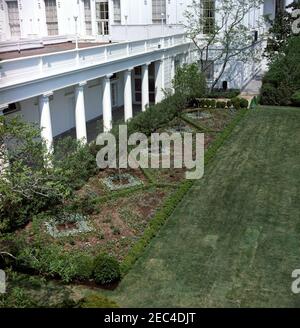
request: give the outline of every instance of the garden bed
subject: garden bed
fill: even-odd
[[[200,128],[209,131],[221,132],[232,120],[238,111],[233,108],[223,108],[221,109],[205,108],[203,109],[196,109],[190,110],[186,112],[184,117],[189,121],[190,121]]]
[[[104,169],[106,170],[101,170],[98,174],[89,179],[89,181],[78,191],[78,195],[82,197],[86,195],[94,195],[94,197],[104,197],[109,193],[117,191],[123,189],[136,187],[141,186],[147,186],[149,183],[147,179],[143,173],[140,169],[121,169],[120,171],[116,169]],[[116,186],[116,188],[110,188],[104,181],[111,181],[112,177],[116,177],[120,174],[124,176],[129,175],[132,183],[128,185],[124,184],[125,181],[122,178],[123,182],[120,187]],[[127,182],[131,182],[128,179]]]

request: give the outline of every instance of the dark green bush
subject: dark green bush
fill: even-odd
[[[226,102],[222,101],[217,101],[216,104],[216,108],[221,108],[222,109],[226,107]]]
[[[248,100],[244,98],[240,98],[240,107],[243,108],[248,108],[249,104]]]
[[[297,91],[292,95],[291,100],[293,105],[296,106],[300,106],[300,90]]]
[[[272,63],[269,70],[264,77],[261,92],[260,103],[266,105],[291,105],[293,101],[292,99],[294,94],[300,89],[300,38],[297,36],[290,38],[287,44],[283,49],[283,54],[279,54],[277,57]]]
[[[228,100],[226,104],[227,107],[229,108],[233,107],[231,106],[233,105],[231,100]]]
[[[241,105],[240,98],[236,97],[231,99],[232,104],[235,109],[241,109]]]
[[[114,258],[106,254],[102,254],[98,256],[97,256],[94,261],[94,278],[97,284],[107,284],[112,283],[119,280],[121,275],[119,262]]]

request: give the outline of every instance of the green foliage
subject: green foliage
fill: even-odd
[[[184,106],[185,101],[181,94],[176,94],[172,95],[169,95],[161,102],[155,105],[151,106],[144,112],[139,113],[128,122],[127,121],[128,135],[136,132],[143,133],[149,135],[170,122],[176,117],[180,116],[182,110]],[[115,126],[111,131],[116,137],[118,140],[118,126]],[[92,147],[97,149],[97,145]]]
[[[265,55],[272,61],[276,60],[279,54],[284,53],[284,49],[287,45],[289,40],[293,35],[292,30],[292,25],[295,19],[292,15],[292,11],[296,9],[300,9],[300,2],[294,1],[287,7],[291,10],[286,10],[277,13],[275,19],[269,18],[271,17],[266,17],[267,22],[271,26],[268,32],[269,36],[267,42],[267,46],[265,51]]]
[[[221,101],[217,101],[216,106],[216,108],[224,109],[226,107],[227,103],[228,102]]]
[[[55,151],[53,157],[53,164],[55,173],[59,176],[60,181],[62,181],[72,189],[77,189],[81,187],[88,179],[90,177],[95,174],[97,169],[96,162],[95,158],[89,146],[85,144],[70,137],[66,137],[66,138],[59,140],[55,146]]]
[[[200,70],[197,64],[186,64],[181,67],[179,67],[176,71],[175,77],[172,83],[176,93],[181,95],[185,99],[188,101],[192,101],[197,98],[201,98],[205,95],[207,87],[206,84],[206,80],[204,74]]]
[[[293,105],[296,106],[300,107],[300,90],[297,91],[292,95],[291,100]]]
[[[227,103],[227,107],[230,108],[233,106],[233,105],[231,100],[228,100]]]
[[[240,103],[240,98],[236,97],[232,99],[231,100],[232,104],[235,109],[239,109],[241,108]]]
[[[23,247],[19,249],[19,252],[16,257],[18,265],[24,267],[33,269],[42,274],[52,277],[60,277],[65,282],[69,282],[75,279],[84,280],[91,278],[93,270],[93,261],[92,257],[80,251],[72,252],[67,252],[62,246],[55,244],[47,244],[37,243],[29,245],[24,243]]]
[[[292,97],[300,88],[300,37],[291,37],[283,50],[283,54],[277,56],[277,57],[272,63],[269,70],[263,78],[263,84],[261,90],[261,104],[268,105],[288,105],[292,104]]]
[[[240,98],[240,107],[244,109],[244,108],[248,108],[249,104],[248,100],[244,98]]]
[[[72,308],[77,306],[77,303],[71,298],[71,290],[67,287],[60,285],[56,285],[51,282],[47,282],[44,278],[37,276],[31,276],[18,273],[10,269],[5,269],[7,277],[7,293],[3,294],[0,294],[0,308]]]
[[[94,278],[97,284],[107,284],[112,283],[119,280],[121,275],[119,262],[114,258],[113,257],[106,254],[101,254],[95,258],[94,263]]]
[[[49,159],[45,150],[45,144],[39,139],[40,131],[36,126],[24,122],[18,118],[10,118],[0,117],[0,144],[2,145],[0,151],[0,162],[6,163],[6,167],[2,172],[0,179],[0,232],[15,229],[25,224],[30,220],[32,216],[48,208],[62,203],[63,201],[70,193],[69,187],[60,181],[52,169],[43,164]]]
[[[119,306],[115,302],[111,300],[106,297],[99,295],[93,295],[95,294],[85,297],[80,305],[81,308],[118,308]]]

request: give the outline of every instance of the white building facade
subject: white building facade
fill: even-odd
[[[184,12],[190,0],[76,0],[0,0],[0,41],[44,38],[58,36],[67,38],[75,34],[76,28],[74,17],[78,17],[77,27],[77,31],[81,38],[96,40],[112,40],[116,41],[133,40],[156,37],[163,35],[175,34],[183,32],[182,24],[184,20]]]
[[[133,117],[136,107],[145,110],[150,104],[160,102],[164,96],[163,90],[171,90],[176,66],[197,61],[199,56],[192,43],[184,34],[184,12],[191,0],[17,0],[0,0],[0,59],[2,49],[26,49],[26,47],[43,48],[45,44],[74,40],[77,34],[82,42],[86,40],[93,42],[108,40],[112,43],[83,48],[19,57],[0,61],[0,114],[11,115],[20,114],[25,121],[38,123],[42,129],[42,135],[50,147],[54,138],[74,129],[78,139],[91,140],[97,137],[89,131],[88,123],[102,117],[102,130],[108,131],[111,127],[113,114],[117,111],[122,112],[122,120],[127,120]],[[247,62],[249,63],[235,62],[234,67],[235,71],[228,70],[224,77],[229,88],[242,88],[260,69],[261,63]],[[246,24],[250,30],[258,30],[257,21],[265,13],[263,4],[260,9],[249,13]],[[258,43],[257,47],[262,50],[262,45]],[[78,18],[76,24],[74,16]]]

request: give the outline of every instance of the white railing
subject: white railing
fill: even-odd
[[[0,88],[9,85],[22,82],[53,75],[91,66],[97,65],[117,59],[127,58],[136,55],[154,51],[186,43],[187,40],[184,34],[179,34],[162,38],[158,38],[128,42],[124,42],[73,50],[69,50],[60,52],[6,60],[0,62]]]

